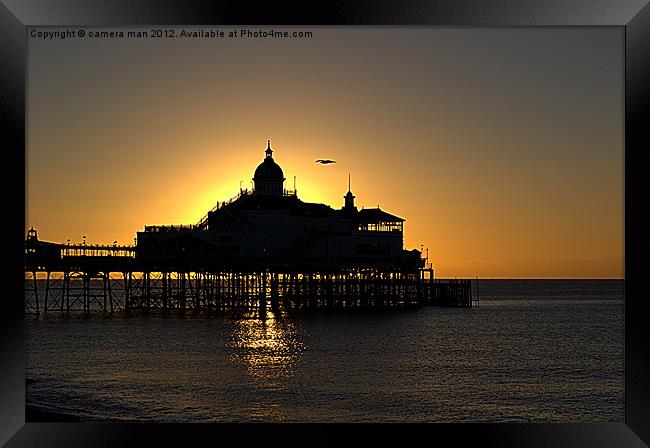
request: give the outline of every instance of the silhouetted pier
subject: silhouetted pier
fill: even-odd
[[[35,313],[82,311],[86,313],[146,310],[209,312],[224,309],[258,308],[295,309],[328,307],[332,308],[436,305],[471,308],[473,301],[471,280],[437,280],[423,258],[421,250],[404,250],[404,219],[379,208],[357,208],[349,177],[343,205],[339,210],[324,204],[306,202],[299,199],[296,189],[286,190],[284,173],[273,157],[274,152],[268,139],[264,158],[254,171],[252,191],[243,188],[235,198],[217,204],[197,224],[145,226],[143,231],[137,232],[134,246],[86,245],[85,241],[81,244],[60,244],[39,240],[33,227],[28,231],[25,244],[26,266],[26,310]]]
[[[252,263],[228,268],[204,260],[199,270],[196,261],[177,260],[164,266],[139,260],[135,257],[135,246],[61,245],[37,241],[38,249],[27,245],[25,270],[26,288],[26,312],[34,314],[84,312],[110,313],[153,310],[185,312],[213,312],[230,309],[276,309],[292,310],[318,308],[404,307],[430,305],[458,307],[471,307],[474,303],[472,282],[468,280],[436,280],[432,269],[420,268],[414,271],[405,271],[397,269],[354,268],[288,269]]]

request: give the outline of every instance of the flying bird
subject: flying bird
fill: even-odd
[[[337,163],[334,160],[326,159],[319,159],[314,162],[316,163],[326,164]]]

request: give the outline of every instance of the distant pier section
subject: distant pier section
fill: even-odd
[[[284,173],[275,161],[269,140],[265,153],[265,157],[254,173],[252,191],[243,190],[231,200],[218,203],[198,223],[189,225],[146,226],[137,234],[134,246],[53,243],[39,240],[35,229],[28,229],[25,248],[26,312],[35,314],[74,311],[111,313],[120,311],[145,310],[209,312],[226,309],[257,308],[263,311],[268,307],[272,309],[335,308],[433,305],[471,308],[479,300],[470,280],[442,280],[434,278],[434,272],[424,261],[421,251],[403,249],[404,220],[377,207],[358,210],[349,184],[342,209],[335,209],[323,204],[308,203],[299,199],[296,190],[284,189]]]

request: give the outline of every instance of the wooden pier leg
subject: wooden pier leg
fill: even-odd
[[[218,295],[218,274],[213,272],[211,276],[210,295],[211,307],[217,310],[218,308],[218,301],[217,303]]]
[[[180,308],[181,314],[184,314],[186,309],[186,277],[184,272],[178,274],[180,277],[180,293],[179,291]]]
[[[245,304],[248,309],[251,305],[253,300],[254,292],[253,287],[254,289],[254,284],[253,275],[250,273],[245,273],[241,278],[241,295],[243,303]]]
[[[201,287],[201,293],[199,298],[200,304],[201,309],[209,313],[210,313],[212,308],[211,301],[211,286],[212,282],[210,273],[202,272],[200,274],[201,279],[200,283]]]
[[[213,274],[214,282],[213,289],[214,299],[214,306],[216,310],[222,309],[221,308],[221,293],[220,289],[221,279],[221,273],[217,272]]]
[[[293,284],[294,274],[292,273],[288,273],[285,279],[286,284],[285,287],[285,293],[283,296],[283,306],[285,309],[289,309],[292,303],[294,292]]]
[[[89,314],[90,306],[89,302],[90,300],[89,293],[90,285],[89,274],[85,271],[82,276],[83,292],[83,300],[84,314]]]
[[[349,271],[344,273],[343,280],[344,283],[343,286],[342,294],[335,298],[335,306],[337,306],[346,298],[351,296],[355,294],[354,287],[353,273]]]
[[[286,277],[286,295],[284,305],[287,309],[293,307],[293,302],[295,293],[294,282],[294,273],[289,273]]]
[[[127,315],[130,311],[131,299],[130,301],[131,291],[131,273],[129,272],[124,272],[123,274],[125,289],[125,304],[124,306],[125,312]]]
[[[190,273],[190,284],[193,288],[193,309],[194,313],[199,312],[200,306],[200,282],[201,284],[200,278],[200,274],[195,272],[194,275],[194,279],[193,286],[191,281],[192,279]]]
[[[246,274],[238,274],[237,291],[237,295],[240,305],[245,309],[250,309],[251,304],[249,301],[249,297],[246,290]]]
[[[229,305],[228,300],[229,300],[228,293],[228,275],[230,275],[226,272],[221,274],[221,296],[222,308],[227,310]]]
[[[237,286],[237,297],[241,307],[245,309],[251,309],[251,303],[249,300],[249,296],[246,290],[246,283],[245,285],[246,278],[246,274],[238,274],[237,279],[238,277]]]
[[[286,303],[287,291],[287,273],[282,273],[278,275],[278,282],[279,306],[280,304],[283,309]]]
[[[33,284],[35,299],[35,312],[37,316],[40,314],[39,297],[38,290],[37,273],[38,272],[34,271],[32,272],[33,276]]]
[[[316,301],[314,279],[314,274],[309,272],[308,277],[308,299],[309,307],[313,309],[316,305]]]
[[[223,274],[223,283],[222,287],[223,297],[223,302],[226,309],[230,309],[232,306],[231,291],[231,287],[232,275],[229,271]]]
[[[107,275],[108,293],[110,309],[110,313],[113,314],[114,312],[114,306],[111,283],[110,272],[108,272]]]
[[[324,274],[324,286],[325,304],[327,308],[331,308],[332,306],[333,293],[334,283],[334,276],[330,274]]]
[[[301,285],[305,285],[300,282],[301,274],[295,273],[293,280],[293,291],[294,291],[292,303],[292,308],[298,309],[302,304],[302,292]]]
[[[48,303],[50,287],[50,279],[51,273],[49,270],[47,273],[46,284],[46,286],[44,300],[44,306],[43,313],[46,314],[48,310]]]
[[[60,310],[62,314],[66,309],[69,314],[69,283],[70,279],[68,270],[64,272],[63,295],[62,294],[60,305]],[[64,306],[64,298],[65,300],[65,309]]]
[[[336,306],[337,302],[347,295],[351,294],[350,281],[350,274],[347,270],[346,272],[342,273],[340,277],[340,281],[339,292],[334,298],[334,305]]]
[[[162,303],[163,313],[167,313],[168,309],[168,293],[169,295],[168,286],[168,279],[169,273],[167,272],[163,272],[162,275]]]
[[[211,276],[212,276],[211,291],[211,296],[212,306],[214,307],[215,311],[219,309],[218,296],[219,296],[218,287],[218,273],[212,273]]]
[[[107,273],[103,273],[103,313],[107,313],[108,305],[108,275]]]
[[[145,298],[145,303],[146,311],[150,313],[151,305],[151,285],[150,272],[146,272],[145,271],[144,276]]]
[[[234,286],[235,278],[234,273],[230,272],[228,274],[228,298],[229,306],[234,309],[235,305],[235,295],[234,290],[235,292]]]
[[[271,285],[270,283],[271,291],[270,289],[271,295],[270,299],[271,307],[274,312],[277,312],[278,308],[278,298],[279,300],[278,293],[278,273],[272,273],[271,276]]]
[[[240,284],[239,286],[240,279],[238,273],[234,272],[233,275],[232,289],[233,293],[233,303],[237,309],[243,309],[244,305],[242,298],[240,294]]]
[[[228,308],[232,309],[234,305],[233,298],[232,288],[233,274],[229,272],[227,272],[225,277],[226,285],[225,283],[226,303]]]
[[[299,309],[303,307],[304,303],[304,298],[306,285],[304,284],[305,279],[303,274],[296,273],[294,277],[294,283],[295,299],[292,305],[294,308]]]
[[[223,302],[222,277],[223,274],[220,272],[215,274],[215,305],[218,309],[223,310],[224,306]]]
[[[300,297],[300,291],[298,277],[299,274],[296,272],[291,275],[291,298],[290,305],[292,309],[298,308]]]
[[[359,291],[361,306],[364,307],[368,306],[368,280],[366,275],[363,271],[360,274],[359,284],[360,292]]]
[[[309,274],[301,274],[301,281],[299,285],[301,292],[301,308],[307,308],[310,298],[309,291],[310,293],[309,282]]]
[[[354,289],[352,273],[350,271],[346,271],[342,276],[342,280],[341,293],[335,298],[334,305],[336,306],[346,297],[352,296],[354,293]]]
[[[249,274],[245,273],[239,276],[239,292],[240,300],[244,305],[248,310],[251,306],[251,295],[248,289],[248,282]]]
[[[219,310],[222,308],[221,295],[221,274],[221,272],[214,273],[214,303],[215,309]]]
[[[210,281],[211,279],[210,274],[203,272],[200,273],[201,277],[201,292],[202,306],[209,314],[211,310],[210,297]]]
[[[261,283],[260,281],[259,302],[259,307],[260,317],[264,318],[266,314],[266,272],[262,272],[260,277]]]
[[[231,273],[228,273],[228,301],[230,305],[231,309],[235,309],[235,305],[238,303],[235,300],[235,275],[233,272],[229,272]]]

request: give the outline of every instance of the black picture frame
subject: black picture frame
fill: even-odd
[[[507,446],[640,447],[650,443],[649,374],[646,346],[650,340],[643,265],[648,239],[643,232],[649,227],[644,194],[649,176],[644,173],[650,121],[650,7],[645,0],[443,0],[436,1],[416,0],[402,3],[386,1],[337,1],[284,5],[276,3],[146,0],[113,1],[37,0],[0,0],[0,99],[3,155],[2,176],[5,214],[0,224],[4,241],[3,261],[6,284],[0,312],[0,443],[9,446],[73,446],[168,445],[188,444],[205,437],[211,443],[273,441],[283,443],[341,443],[343,430],[353,429],[368,445],[394,435],[402,442],[434,443],[446,439],[456,445]],[[25,423],[25,356],[24,273],[20,271],[24,253],[25,179],[25,89],[27,26],[63,25],[82,26],[118,26],[151,24],[170,25],[210,24],[313,25],[415,25],[479,27],[517,26],[619,26],[625,31],[625,422],[584,424],[443,424],[421,425],[327,425],[229,425],[42,423]],[[302,435],[296,437],[288,431],[294,429]]]

